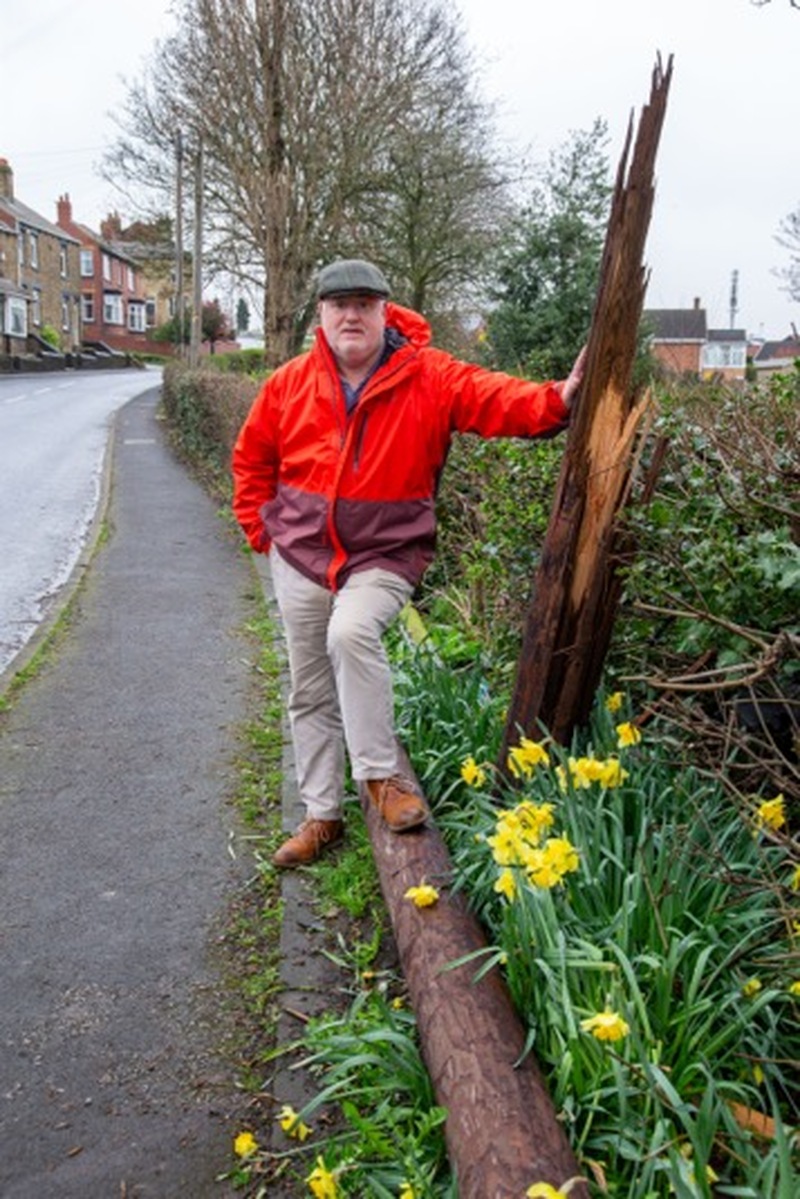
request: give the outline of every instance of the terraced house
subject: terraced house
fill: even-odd
[[[13,171],[6,159],[0,157],[0,353],[10,356],[59,351],[67,353],[77,349],[81,342],[80,241],[69,231],[58,227],[17,199],[15,195]]]

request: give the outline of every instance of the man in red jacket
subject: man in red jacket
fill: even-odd
[[[392,831],[403,832],[423,824],[429,813],[412,782],[399,774],[391,673],[381,636],[411,595],[435,551],[435,493],[453,432],[472,432],[482,436],[548,437],[564,428],[583,375],[583,353],[566,381],[537,384],[460,361],[430,345],[430,328],[420,315],[390,302],[387,279],[374,264],[357,259],[332,262],[319,273],[317,291],[319,324],[312,349],[279,367],[263,385],[239,434],[233,453],[234,511],[254,550],[269,553],[273,583],[286,635],[290,672],[289,714],[300,795],[307,818],[274,855],[274,864],[287,868],[311,862],[343,835],[342,808],[346,748],[354,780],[364,783],[373,802]]]

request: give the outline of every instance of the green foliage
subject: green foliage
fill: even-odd
[[[564,378],[588,332],[596,291],[611,190],[606,153],[607,129],[603,121],[597,120],[590,131],[573,133],[569,141],[553,153],[525,209],[512,221],[499,260],[493,308],[488,318],[485,345],[490,365],[543,378]]]
[[[57,350],[60,346],[60,337],[58,331],[52,325],[46,324],[40,328],[40,335],[43,340]]]
[[[512,788],[498,779],[494,790],[469,788],[460,781],[457,758],[466,749],[492,777],[497,739],[486,729],[474,689],[466,691],[474,713],[454,737],[449,722],[438,719],[446,668],[440,661],[438,673],[403,671],[397,708],[428,712],[430,720],[406,722],[409,752],[427,778],[444,780],[444,801],[435,801],[436,819],[448,842],[456,871],[455,885],[465,890],[489,932],[491,945],[474,959],[476,974],[499,964],[529,1032],[529,1045],[547,1076],[548,1086],[587,1176],[596,1162],[608,1184],[605,1193],[630,1199],[709,1194],[707,1167],[722,1180],[713,1193],[781,1198],[795,1193],[800,1179],[787,1132],[764,1144],[742,1127],[741,1112],[764,1113],[781,1129],[799,1122],[800,1096],[794,1064],[800,1052],[796,999],[788,989],[800,976],[790,891],[797,864],[789,841],[758,830],[753,807],[735,808],[720,787],[677,758],[675,745],[663,731],[620,750],[614,718],[601,702],[590,726],[567,752],[546,744],[549,760]],[[488,839],[495,833],[498,814],[524,800],[553,806],[556,831],[579,850],[580,868],[551,889],[531,884],[522,865],[512,866],[517,894],[509,901],[494,888],[501,872]],[[586,782],[570,765],[584,755],[593,761],[619,760],[623,770],[617,786]],[[617,1041],[597,1041],[580,1023],[607,1009],[621,1016],[630,1031]]]

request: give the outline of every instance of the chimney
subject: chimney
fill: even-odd
[[[14,200],[14,189],[13,172],[8,162],[5,158],[0,158],[0,198],[10,200]]]
[[[699,311],[700,309],[700,298],[695,296],[694,300],[694,304],[693,306],[695,311]]]
[[[67,230],[72,223],[72,208],[70,199],[68,193],[63,194],[65,195],[59,197],[57,203],[57,225]]]

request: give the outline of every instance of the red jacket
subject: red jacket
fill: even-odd
[[[233,452],[234,512],[254,550],[266,552],[273,541],[283,557],[307,577],[335,591],[351,572],[376,566],[391,569],[416,585],[433,556],[435,544],[435,491],[454,431],[473,432],[484,437],[549,435],[566,426],[569,414],[554,383],[537,384],[464,363],[430,345],[430,326],[419,314],[389,303],[386,323],[406,339],[369,379],[349,419],[333,356],[320,329],[312,349],[278,368],[263,385],[240,432]]]

